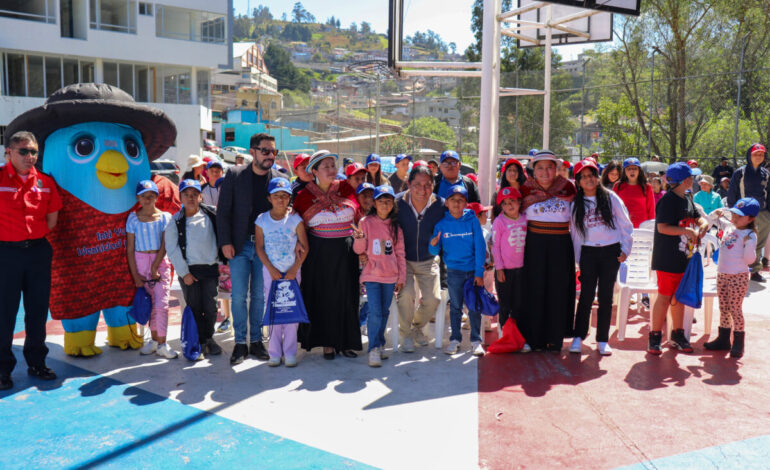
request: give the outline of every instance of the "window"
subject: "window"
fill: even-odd
[[[111,62],[103,62],[103,83],[114,86],[118,87],[118,64]]]
[[[90,0],[90,25],[91,29],[129,33],[136,34],[136,13],[137,9],[135,0]]]
[[[197,80],[197,96],[198,104],[207,107],[209,106],[209,72],[200,70],[196,72]]]
[[[5,55],[6,61],[6,75],[5,73],[7,95],[12,96],[27,96],[26,77],[26,69],[25,56],[21,54],[15,54],[9,53]]]
[[[163,70],[163,102],[167,103],[184,104],[191,104],[191,74],[190,69],[171,67],[165,67]]]
[[[25,1],[0,1],[0,17],[8,17],[16,19],[34,21],[56,24],[56,13],[55,0],[27,0]]]
[[[78,61],[73,59],[63,59],[62,63],[63,73],[63,80],[64,78],[63,86],[74,84],[79,82],[79,74]]]
[[[80,62],[80,83],[90,83],[94,82],[94,63],[90,62]]]
[[[234,142],[235,140],[235,132],[233,128],[226,128],[224,131],[225,138],[225,142]]]
[[[6,126],[0,126],[0,145],[6,145],[4,144],[5,140],[5,136]]]
[[[119,64],[118,69],[118,86],[123,90],[130,95],[134,96],[133,69],[133,65],[129,64]]]
[[[93,82],[93,63],[70,58],[66,58],[51,56],[46,57],[9,53],[0,55],[0,69],[5,69],[2,79],[1,88],[4,94],[12,96],[47,97],[57,90],[65,86],[80,82]]]
[[[153,5],[149,3],[141,2],[139,4],[139,13],[140,15],[151,16],[153,15]]]
[[[149,102],[149,68],[145,65],[134,65],[134,80],[135,100],[141,102]]]
[[[27,63],[28,91],[27,96],[34,97],[45,97],[44,81],[43,76],[43,56],[27,56]]]
[[[205,42],[224,43],[226,35],[225,16],[221,14],[194,10],[190,10],[162,5],[157,5],[156,24],[156,35],[160,37]]]
[[[57,57],[45,57],[45,96],[49,96],[54,92],[62,87],[61,76],[62,72],[61,67],[61,59]]]

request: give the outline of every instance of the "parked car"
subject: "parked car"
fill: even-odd
[[[246,162],[253,160],[247,149],[240,147],[232,146],[228,146],[221,149],[219,156],[223,161],[231,163],[235,163],[235,159],[237,155],[243,156]]]
[[[170,160],[155,160],[150,163],[151,174],[155,175],[156,174],[166,177],[175,184],[178,184],[180,180],[180,169],[174,161]]]
[[[211,153],[219,154],[222,150],[218,145],[215,140],[211,139],[204,139],[203,142],[203,149],[206,151],[213,152]]]

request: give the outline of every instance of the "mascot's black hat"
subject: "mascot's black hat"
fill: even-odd
[[[29,131],[35,135],[42,155],[45,139],[56,130],[76,124],[93,121],[123,124],[130,126],[140,132],[150,161],[154,160],[161,156],[170,146],[174,145],[177,133],[174,123],[163,111],[146,105],[136,103],[132,97],[121,89],[106,84],[88,83],[78,83],[59,89],[50,96],[42,106],[30,110],[16,117],[7,127],[4,135],[8,138],[18,131]],[[42,158],[37,161],[41,166]]]

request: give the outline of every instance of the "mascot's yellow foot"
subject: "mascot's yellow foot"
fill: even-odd
[[[108,332],[107,339],[109,346],[118,347],[124,350],[129,348],[134,349],[139,349],[143,344],[143,338],[139,336],[136,330],[136,324],[117,327],[107,327]]]
[[[78,356],[89,357],[101,354],[101,349],[95,346],[95,331],[89,330],[76,332],[65,332],[64,345],[64,353],[71,356]]]

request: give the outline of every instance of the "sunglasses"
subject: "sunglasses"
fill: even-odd
[[[278,154],[279,150],[274,148],[262,147],[253,147],[254,150],[261,152],[262,155],[268,155],[273,154],[271,155],[275,156]]]
[[[20,155],[25,156],[30,155],[34,157],[38,154],[38,150],[37,149],[20,148],[16,149],[15,149]]]

